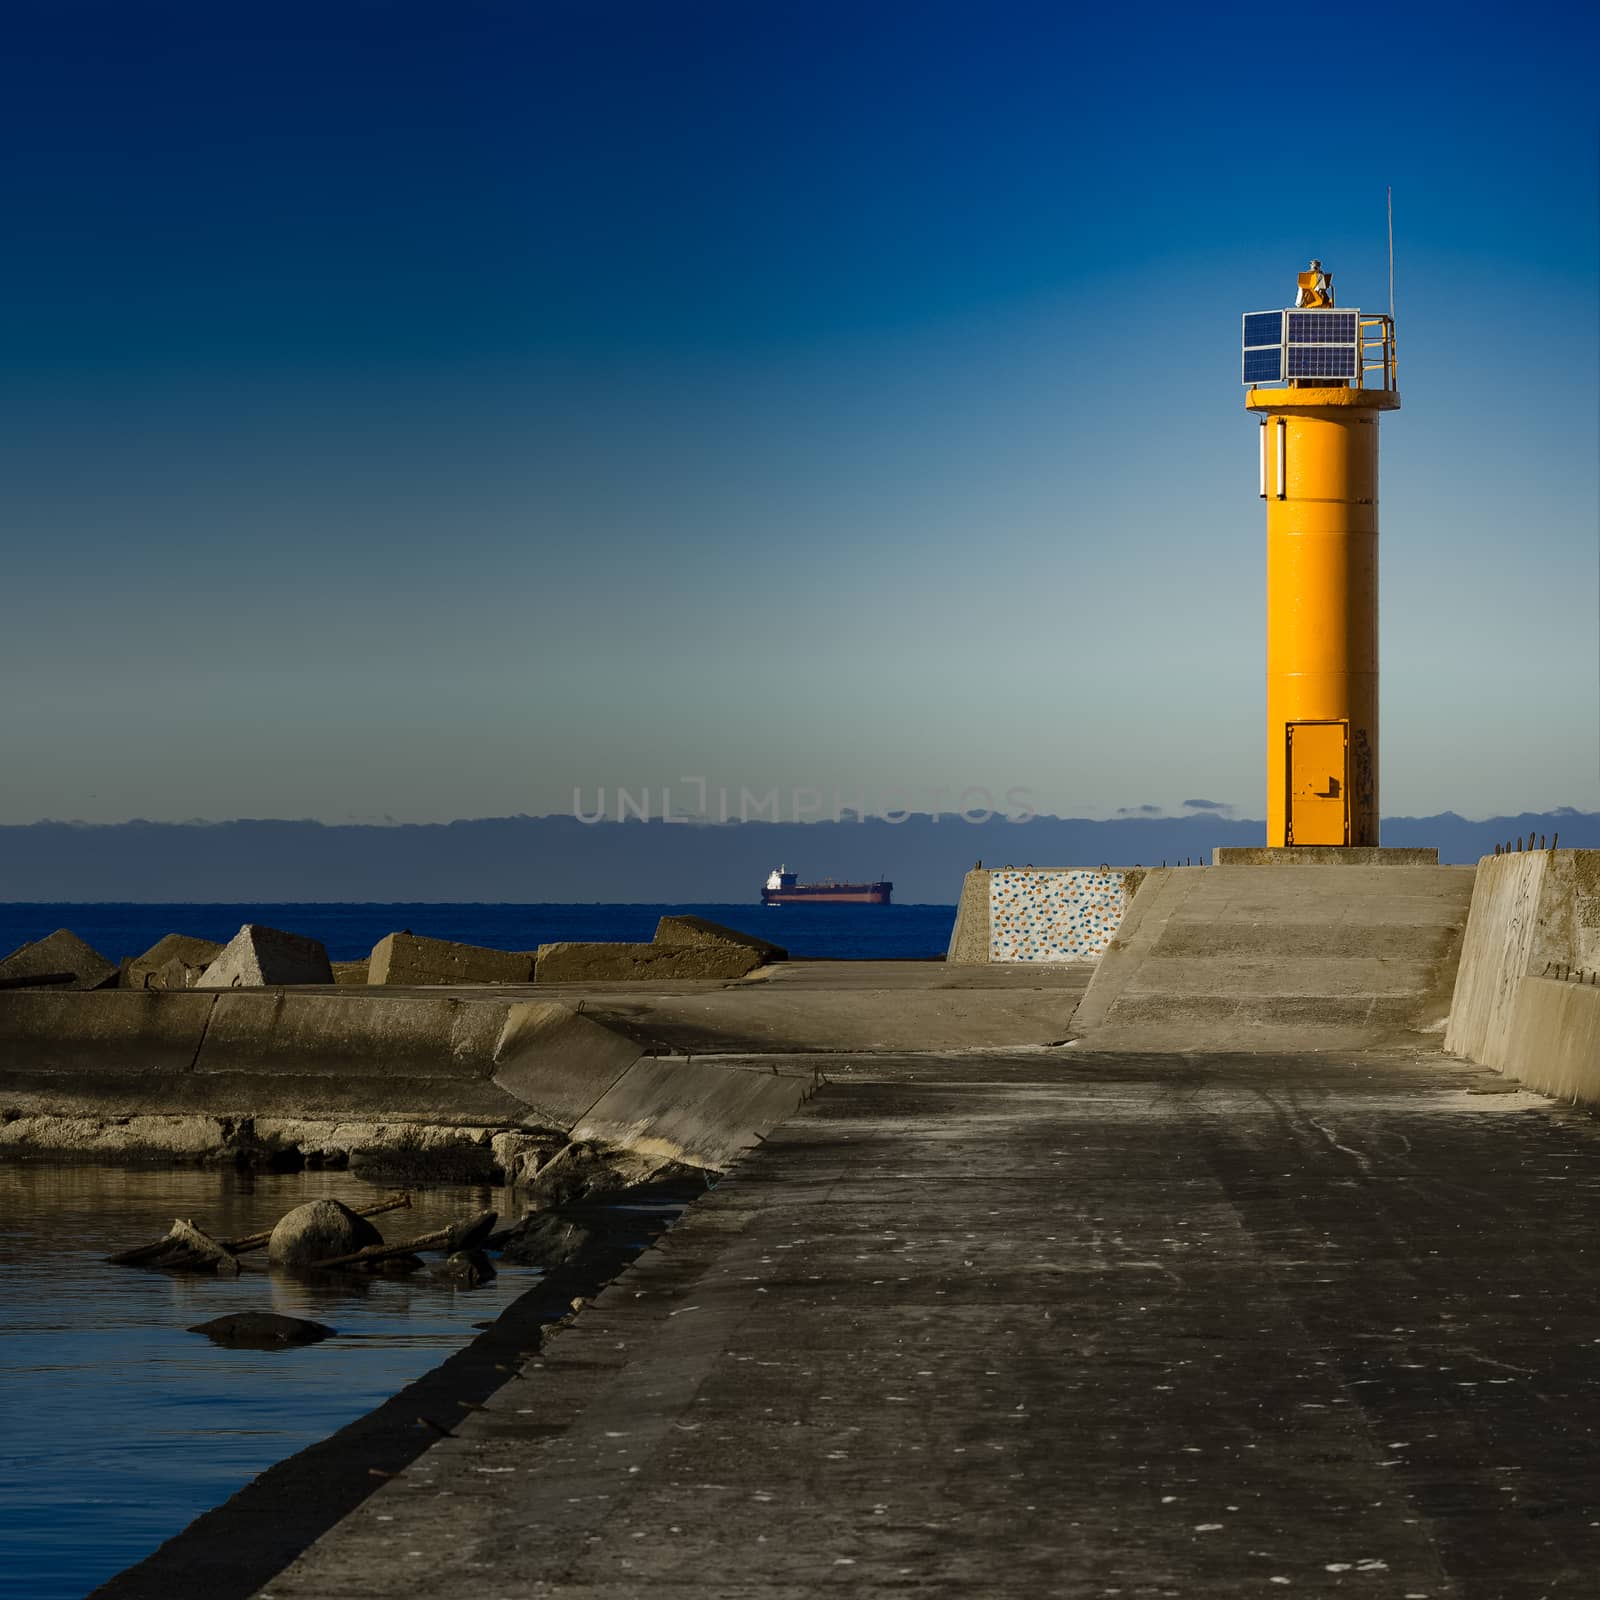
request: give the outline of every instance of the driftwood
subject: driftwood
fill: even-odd
[[[477,1246],[492,1230],[498,1215],[493,1211],[486,1211],[466,1221],[394,1244],[368,1246],[345,1255],[309,1264],[312,1269],[336,1268],[365,1265],[369,1263],[426,1250],[442,1250],[447,1254]]]
[[[187,1238],[192,1235],[212,1248],[225,1252],[231,1257],[263,1248],[269,1243],[272,1229],[232,1240],[214,1241],[187,1222],[175,1222],[169,1235],[153,1243],[133,1248],[107,1258],[110,1264],[137,1266],[184,1266],[191,1248]],[[403,1193],[374,1204],[354,1209],[359,1216],[368,1217],[410,1207],[412,1203],[410,1193]],[[188,1235],[180,1234],[180,1229],[188,1229]]]
[[[228,1277],[240,1273],[238,1259],[228,1248],[183,1219],[176,1219],[168,1236],[156,1245],[142,1247],[140,1254],[145,1258],[138,1264],[198,1272],[211,1271]]]

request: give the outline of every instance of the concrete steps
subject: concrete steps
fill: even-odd
[[[1148,875],[1073,1018],[1073,1031],[1096,1048],[1215,1050],[1349,1049],[1388,1043],[1437,1043],[1449,1005],[1476,869],[1465,866],[1251,865],[1168,869]]]

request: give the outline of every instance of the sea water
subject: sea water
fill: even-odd
[[[105,1256],[164,1235],[175,1217],[190,1219],[213,1236],[236,1237],[268,1228],[290,1207],[326,1195],[359,1207],[387,1193],[343,1173],[249,1174],[23,1164],[0,1166],[0,1594],[18,1600],[70,1600],[138,1560],[269,1466],[356,1419],[444,1359],[540,1277],[535,1269],[505,1266],[485,1287],[458,1291],[422,1272],[405,1279],[325,1274],[313,1280],[262,1270],[227,1279],[107,1265]],[[219,1316],[247,1310],[274,1311],[331,1325],[339,1336],[311,1346],[268,1351],[223,1348],[186,1329]],[[390,1241],[437,1229],[482,1209],[507,1210],[505,1190],[459,1187],[417,1192],[413,1208],[376,1217],[374,1223]]]
[[[332,961],[362,959],[385,934],[403,929],[426,936],[519,952],[557,941],[649,941],[662,914],[696,914],[786,947],[792,956],[816,959],[931,959],[945,954],[956,908],[936,905],[805,905],[770,907],[758,905],[402,903],[394,904],[178,904],[0,903],[0,958],[19,945],[66,926],[112,961],[140,955],[168,932],[225,942],[246,922],[257,922],[323,941]]]

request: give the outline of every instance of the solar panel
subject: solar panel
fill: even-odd
[[[1281,345],[1283,338],[1283,311],[1244,314],[1243,344],[1247,348],[1269,345]]]
[[[1356,352],[1353,346],[1339,345],[1290,345],[1287,352],[1286,376],[1290,378],[1313,378],[1350,379],[1356,376]]]
[[[1280,382],[1284,376],[1284,362],[1283,349],[1280,344],[1244,350],[1242,380],[1245,384]]]
[[[1325,380],[1341,382],[1359,379],[1361,372],[1360,311],[1319,307],[1315,309],[1246,313],[1243,317],[1242,381],[1246,384],[1274,383],[1289,380]]]
[[[1302,343],[1338,343],[1353,344],[1356,338],[1358,313],[1351,311],[1330,310],[1288,311],[1288,343],[1292,345]]]

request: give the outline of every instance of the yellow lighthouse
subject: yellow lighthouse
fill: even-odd
[[[1380,413],[1398,408],[1393,319],[1335,306],[1331,275],[1316,261],[1301,275],[1294,308],[1244,314],[1242,377],[1248,388],[1245,404],[1260,420],[1260,494],[1267,504],[1267,846],[1378,846],[1379,835],[1378,580],[1378,438]]]

